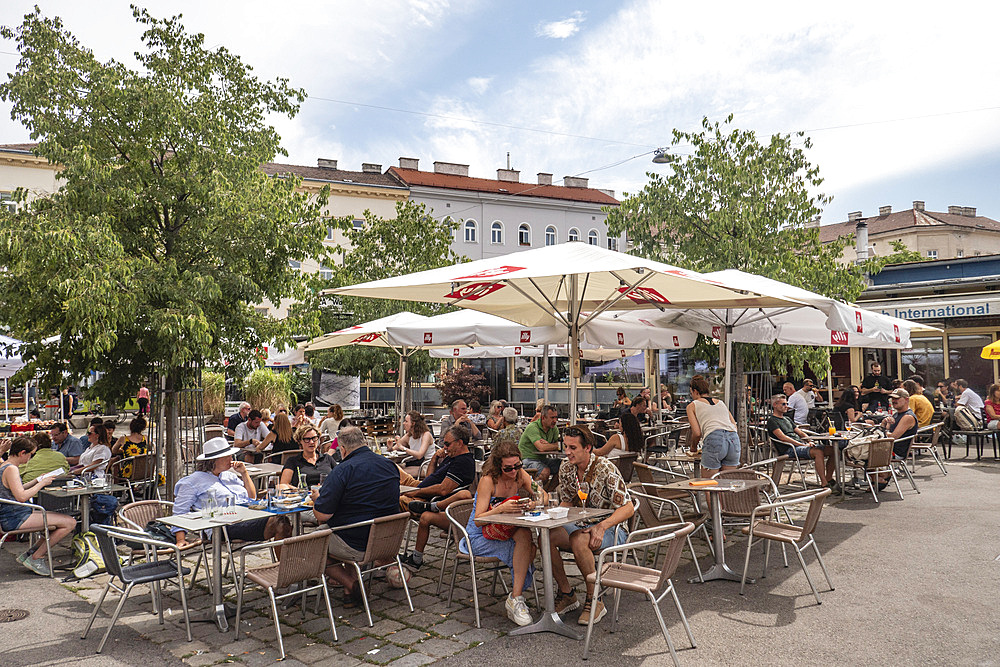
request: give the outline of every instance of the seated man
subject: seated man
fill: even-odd
[[[342,462],[327,476],[321,489],[312,493],[316,521],[334,528],[398,513],[399,487],[399,468],[387,459],[373,452],[367,447],[365,437],[358,427],[351,426],[339,429],[338,438]],[[369,525],[334,532],[330,537],[329,553],[333,558],[345,561],[359,561],[364,557],[370,531]],[[361,602],[361,592],[354,569],[340,563],[327,567],[325,575],[344,586],[345,598],[353,602]]]
[[[917,418],[913,410],[909,407],[910,395],[906,390],[897,387],[889,395],[890,403],[894,411],[893,415],[882,422],[883,428],[892,429],[886,436],[894,439],[893,450],[894,456],[903,459],[908,455],[909,449],[919,428]],[[888,483],[889,473],[881,473],[878,489],[883,490]]]
[[[243,455],[253,458],[257,453],[257,448],[267,437],[271,432],[263,422],[263,416],[260,410],[252,409],[247,414],[247,419],[236,426],[233,445],[237,448],[246,450]]]
[[[401,471],[401,484],[407,486],[418,486],[417,490],[403,493],[400,498],[400,506],[419,517],[419,526],[414,550],[404,558],[404,564],[415,570],[422,566],[424,549],[428,540],[431,526],[447,529],[450,523],[443,511],[452,502],[473,497],[468,488],[475,480],[476,464],[468,445],[469,432],[461,426],[454,426],[444,433],[443,442],[445,449],[437,451],[431,460],[427,477],[419,483],[407,473]],[[418,500],[414,498],[424,498],[430,500]]]
[[[772,414],[766,422],[766,429],[779,454],[799,459],[814,458],[817,475],[821,485],[836,489],[836,482],[834,478],[834,467],[835,463],[832,446],[810,446],[808,435],[794,424],[786,415],[788,411],[788,402],[785,394],[776,394],[771,398]],[[824,457],[828,458],[824,468]]]
[[[88,448],[81,440],[70,433],[66,423],[57,422],[51,427],[50,436],[53,443],[52,450],[62,454],[71,466],[78,465],[80,455]]]
[[[567,579],[560,551],[572,551],[576,564],[585,579],[596,570],[594,554],[602,549],[625,542],[627,538],[624,522],[634,515],[634,507],[619,469],[606,458],[596,456],[593,452],[593,441],[587,437],[588,432],[572,425],[564,431],[563,442],[566,459],[558,473],[559,486],[557,491],[561,506],[568,507],[572,506],[614,510],[612,514],[597,522],[580,522],[550,531],[552,551],[552,572],[559,589],[555,604],[556,613],[561,613],[575,609],[579,606],[574,590]],[[593,613],[595,623],[601,620],[608,611],[600,600],[593,600],[594,585],[589,580],[586,584],[587,596],[578,624],[587,625]]]
[[[237,504],[244,503],[256,498],[256,488],[243,462],[233,460],[233,455],[240,451],[231,447],[224,437],[216,437],[205,442],[202,454],[196,458],[196,471],[175,483],[173,511],[174,515],[186,514],[194,510],[203,509],[207,500],[212,499],[219,504],[224,504],[229,499],[234,499]],[[259,541],[272,539],[283,539],[291,535],[291,525],[285,516],[271,516],[239,522],[226,527],[230,540]],[[185,530],[174,527],[170,527],[178,546],[183,546],[187,543]]]
[[[439,437],[438,446],[440,448],[444,447],[444,435],[452,426],[461,425],[468,430],[470,435],[469,442],[476,442],[482,440],[482,434],[479,428],[470,418],[468,414],[468,406],[464,400],[458,399],[451,404],[450,412],[441,421],[440,428],[441,436]]]
[[[783,392],[787,398],[788,410],[788,419],[794,424],[807,424],[809,407],[801,393],[796,391],[792,382],[785,382],[783,386]]]
[[[66,457],[62,453],[55,451],[51,448],[52,442],[48,433],[41,431],[32,434],[32,438],[37,446],[29,462],[18,467],[22,482],[29,482],[44,474],[61,469],[68,474],[70,467]]]
[[[562,459],[542,456],[545,453],[559,451],[559,432],[556,426],[558,415],[556,408],[550,405],[543,405],[539,411],[539,418],[531,422],[522,434],[519,443],[524,468],[530,471],[534,469],[538,471],[537,481],[544,486],[551,476],[557,473]]]

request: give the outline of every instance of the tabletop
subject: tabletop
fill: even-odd
[[[64,486],[52,487],[52,486],[41,489],[41,492],[55,497],[73,497],[85,495],[112,493],[124,491],[128,490],[128,487],[118,484],[109,484],[105,486],[81,486],[72,488],[68,488]]]
[[[222,517],[218,516],[210,519],[202,518],[200,510],[186,514],[165,516],[158,519],[162,523],[189,531],[198,531],[207,530],[217,526],[224,525],[261,518],[273,516],[268,512],[237,505],[234,515]]]
[[[246,466],[247,472],[250,474],[251,478],[281,473],[284,465],[275,463],[260,463],[258,464],[251,464]]]
[[[701,462],[701,451],[690,453],[686,450],[679,453],[675,451],[674,453],[663,456],[658,456],[658,458],[662,458],[669,461],[692,462]]]
[[[726,492],[740,492],[759,487],[765,486],[770,484],[769,480],[762,479],[750,480],[720,478],[716,480],[719,484],[702,486],[690,484],[693,480],[682,480],[662,485],[662,488],[687,491]]]
[[[477,524],[495,523],[525,527],[533,527],[550,529],[559,527],[587,519],[600,519],[612,514],[613,510],[609,509],[583,508],[570,507],[567,516],[562,518],[556,518],[536,519],[519,514],[504,514],[494,515],[476,520]]]

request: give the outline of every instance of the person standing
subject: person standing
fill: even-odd
[[[887,411],[889,404],[888,395],[892,389],[891,381],[883,375],[880,363],[876,361],[872,364],[870,373],[863,380],[860,389],[863,403],[867,403],[867,410],[874,412]]]
[[[794,424],[807,424],[809,408],[801,393],[796,391],[794,385],[790,382],[785,382],[782,389],[787,399],[788,410],[791,418]]]
[[[68,387],[63,387],[61,397],[61,420],[68,422],[74,413],[75,405],[75,398],[70,392],[70,388]]]
[[[137,393],[137,401],[139,409],[139,416],[145,417],[148,413],[149,409],[149,403],[150,397],[149,390],[146,383],[143,382]]]
[[[690,391],[692,399],[686,409],[690,426],[689,445],[691,452],[696,451],[699,441],[702,441],[701,477],[711,477],[720,470],[733,470],[739,466],[741,448],[736,422],[725,403],[711,398],[709,384],[703,376],[695,375],[690,382]]]

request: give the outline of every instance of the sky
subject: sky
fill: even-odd
[[[764,142],[772,134],[804,131],[813,143],[807,154],[825,180],[819,191],[834,198],[821,215],[824,223],[844,221],[851,210],[874,216],[883,204],[900,211],[923,199],[929,211],[946,211],[949,205],[976,206],[979,213],[1000,220],[1000,61],[993,46],[1000,5],[990,2],[908,3],[904,12],[893,2],[697,2],[630,0],[618,2],[422,0],[243,2],[162,1],[146,5],[155,16],[181,14],[188,31],[204,33],[208,47],[224,46],[241,56],[263,78],[286,77],[310,96],[294,119],[273,118],[289,157],[277,160],[310,166],[319,158],[337,159],[341,168],[359,170],[362,162],[393,166],[400,156],[420,158],[420,169],[431,170],[434,160],[469,164],[471,175],[491,178],[510,161],[525,182],[534,182],[538,172],[589,177],[591,186],[615,190],[617,196],[638,191],[661,166],[650,162],[653,149],[670,144],[672,129],[698,130],[703,116],[718,122],[733,113],[735,127],[754,130]],[[142,42],[126,1],[104,0],[99,3],[6,0],[0,7],[0,25],[16,26],[37,2],[44,14],[61,16],[66,27],[99,58],[131,63]],[[0,144],[28,141],[28,132],[9,117],[10,106],[0,102]],[[0,64],[11,73],[19,60],[13,42],[0,39]]]

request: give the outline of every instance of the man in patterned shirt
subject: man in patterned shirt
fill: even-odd
[[[592,451],[594,443],[592,436],[587,430],[572,426],[563,431],[563,447],[566,457],[559,470],[557,491],[561,506],[571,506],[613,510],[612,514],[599,521],[581,522],[551,531],[552,559],[553,574],[559,588],[555,606],[557,613],[570,611],[580,606],[566,576],[560,551],[572,551],[577,566],[585,579],[596,571],[594,553],[613,545],[624,543],[627,537],[624,523],[635,513],[625,482],[618,468],[606,458],[595,455]],[[608,612],[602,602],[593,600],[594,584],[586,581],[587,595],[583,610],[578,620],[580,625],[587,625],[592,613],[596,624]]]

